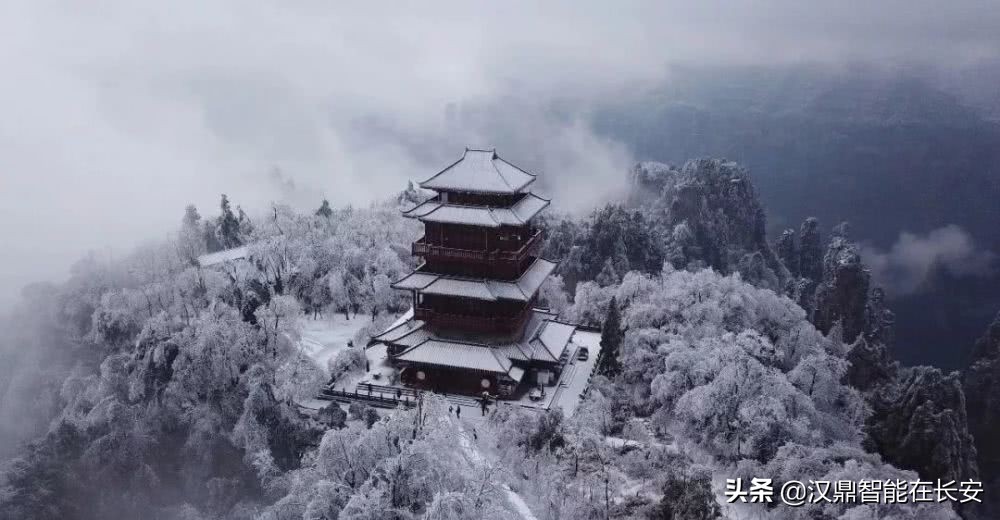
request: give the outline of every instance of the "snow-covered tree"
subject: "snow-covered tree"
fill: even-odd
[[[332,271],[327,278],[327,283],[329,290],[330,307],[336,312],[343,312],[345,319],[349,319],[349,312],[351,308],[351,297],[350,292],[344,278],[344,274],[339,271]]]
[[[222,194],[220,202],[220,208],[221,212],[216,225],[216,235],[223,248],[232,248],[241,245],[240,234],[240,223],[238,219],[231,209],[230,202],[225,194]]]
[[[539,290],[539,304],[544,307],[557,314],[562,314],[569,306],[568,296],[566,292],[564,283],[561,275],[552,275],[545,280]]]
[[[333,211],[330,206],[328,199],[323,199],[320,208],[314,213],[318,216],[329,219],[333,215]]]
[[[207,247],[201,226],[202,222],[201,216],[194,205],[186,206],[177,242],[178,253],[185,261],[192,265],[196,265],[198,256],[207,252]]]

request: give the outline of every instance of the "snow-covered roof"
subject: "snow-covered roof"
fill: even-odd
[[[576,330],[576,326],[571,324],[550,320],[545,322],[543,326],[534,339],[529,343],[536,348],[535,355],[540,357],[542,353],[538,347],[544,348],[545,353],[549,356],[551,361],[558,361]]]
[[[232,261],[245,259],[248,255],[248,246],[239,246],[239,247],[202,255],[196,259],[201,267],[206,267]]]
[[[397,360],[415,363],[470,369],[503,374],[508,374],[512,367],[511,361],[507,358],[488,346],[444,340],[431,339],[413,347],[396,356]]]
[[[492,363],[486,358],[474,357],[484,355],[483,351],[472,351],[468,348],[475,347],[490,351],[490,355],[498,359],[500,368],[512,366],[513,362],[529,363],[535,361],[554,363],[559,361],[570,342],[576,329],[574,325],[556,321],[555,315],[540,309],[532,309],[529,319],[521,334],[514,338],[498,339],[483,335],[471,339],[467,337],[457,338],[444,331],[435,332],[426,326],[426,322],[412,319],[405,323],[396,325],[375,337],[373,341],[400,346],[407,349],[397,358],[406,361],[447,366],[457,366],[482,370],[483,363]],[[474,366],[470,359],[487,360]],[[448,350],[443,344],[459,345]],[[507,371],[512,378],[519,379]]]
[[[440,275],[418,271],[414,271],[402,279],[392,284],[393,288],[408,290],[421,290],[440,278]]]
[[[490,287],[490,281],[462,279],[458,279],[446,277],[441,277],[426,287],[419,291],[428,294],[447,296],[456,296],[488,301],[495,301],[499,298]]]
[[[559,361],[576,329],[575,325],[555,321],[553,315],[536,315],[537,319],[531,320],[525,328],[525,334],[519,341],[506,343],[499,345],[499,350],[512,360],[527,361],[542,361],[555,363]]]
[[[504,300],[529,301],[556,266],[554,262],[538,257],[516,281],[505,281],[482,278],[469,278],[416,271],[392,284],[393,289],[414,290],[427,294],[462,297],[488,301]]]
[[[556,315],[543,309],[533,308],[519,336],[509,341],[500,342],[496,342],[496,345],[507,353],[510,358],[529,362],[532,358],[528,343],[536,336],[538,332],[547,320],[554,319]]]
[[[413,310],[408,311],[410,318],[395,324],[373,338],[378,340],[395,343],[422,330],[424,322],[420,320],[412,320]],[[423,339],[427,339],[425,336]]]
[[[522,275],[516,282],[516,286],[524,295],[526,299],[530,299],[538,290],[555,268],[557,264],[548,260],[539,257]]]
[[[539,196],[533,193],[528,193],[514,204],[510,209],[514,217],[523,222],[528,221],[549,205],[550,200]]]
[[[482,150],[466,149],[462,158],[435,175],[419,184],[421,188],[443,191],[458,191],[482,193],[510,194],[520,192],[535,180],[535,176],[509,163],[498,156],[495,150]]]
[[[424,222],[431,222],[457,224],[490,227],[498,227],[502,225],[519,226],[528,222],[549,205],[550,201],[532,193],[528,193],[509,208],[494,208],[483,206],[448,204],[433,199],[425,202],[403,213],[405,217],[416,218]]]
[[[438,202],[428,201],[414,209],[423,214],[415,218],[425,222],[431,222],[480,226],[495,228],[501,225],[492,214],[490,209],[485,207],[466,206],[442,204]],[[410,217],[412,213],[404,213],[404,216]]]

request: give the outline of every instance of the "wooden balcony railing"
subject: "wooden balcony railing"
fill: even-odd
[[[517,331],[523,326],[530,314],[530,309],[526,307],[524,311],[512,316],[478,316],[449,313],[426,307],[415,307],[414,312],[414,319],[427,321],[431,325],[487,333],[505,333]]]
[[[443,259],[466,260],[491,264],[504,263],[519,263],[529,256],[537,256],[544,239],[544,234],[542,230],[537,230],[519,249],[510,251],[502,250],[487,251],[456,248],[434,244],[426,243],[426,237],[422,237],[412,244],[411,251],[413,255],[438,257]]]

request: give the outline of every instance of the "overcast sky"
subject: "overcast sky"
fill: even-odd
[[[888,1],[842,2],[761,1],[713,2],[412,2],[248,1],[178,0],[173,2],[6,0],[0,3],[0,268],[0,307],[9,302],[20,286],[35,279],[60,277],[85,250],[122,253],[141,240],[160,238],[177,227],[185,204],[194,202],[206,216],[214,213],[220,192],[252,211],[276,200],[313,208],[324,195],[335,203],[362,203],[402,188],[406,179],[425,178],[458,157],[464,146],[506,145],[500,154],[545,176],[574,175],[578,182],[559,183],[552,194],[571,208],[599,203],[634,158],[620,145],[594,136],[580,117],[590,103],[629,87],[665,81],[669,64],[759,64],[860,61],[886,63],[968,64],[997,57],[1000,10],[991,2]],[[553,113],[547,102],[557,97],[578,103],[569,112]]]

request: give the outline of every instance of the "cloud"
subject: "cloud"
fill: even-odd
[[[923,284],[936,268],[942,268],[956,276],[987,276],[992,274],[996,257],[993,253],[978,248],[970,234],[957,225],[949,225],[931,231],[923,236],[906,232],[901,233],[898,239],[888,251],[881,251],[876,248],[868,247],[863,248],[862,255],[867,265],[871,268],[874,279],[898,295],[918,292]]]
[[[789,0],[759,2],[507,2],[483,4],[456,1],[390,4],[374,2],[179,0],[174,2],[11,0],[0,3],[0,114],[0,304],[27,281],[57,275],[86,249],[124,251],[136,241],[175,230],[187,202],[211,215],[222,192],[251,211],[279,198],[298,206],[316,205],[323,196],[335,203],[363,203],[430,174],[454,160],[465,146],[495,145],[508,160],[541,174],[557,203],[576,210],[610,197],[632,159],[621,145],[596,137],[584,122],[593,103],[666,78],[669,64],[762,64],[860,59],[881,63],[894,59],[954,63],[997,55],[1000,12],[978,2],[832,2],[808,6]]]

